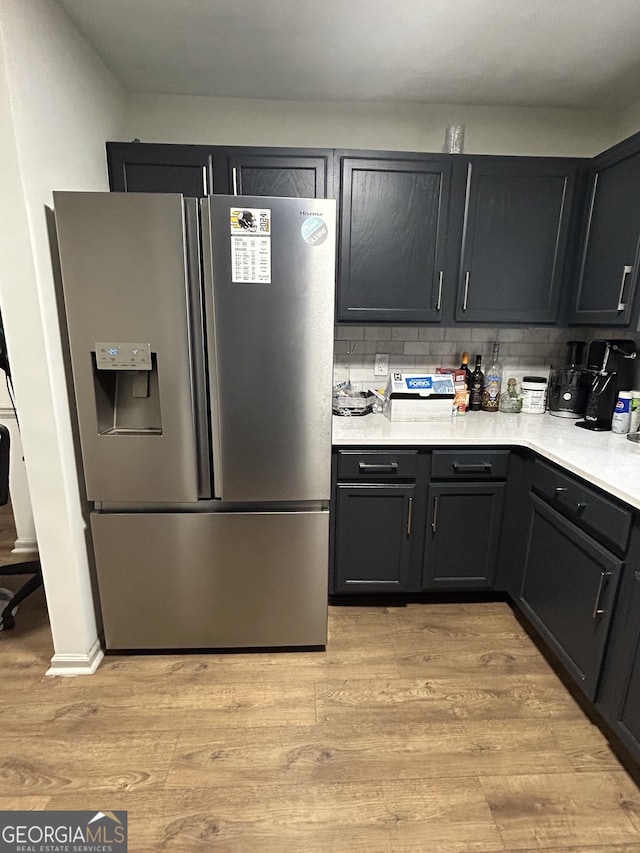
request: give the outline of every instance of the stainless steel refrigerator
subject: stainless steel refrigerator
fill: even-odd
[[[322,646],[326,643],[332,362],[335,261],[335,204],[334,200],[215,196],[199,202],[178,195],[55,192],[54,202],[86,493],[93,506],[91,524],[106,645],[110,649],[160,649]]]

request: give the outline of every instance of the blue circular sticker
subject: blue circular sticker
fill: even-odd
[[[323,219],[317,216],[313,216],[304,220],[301,227],[301,231],[303,239],[312,246],[319,245],[325,241],[328,235],[328,228]]]

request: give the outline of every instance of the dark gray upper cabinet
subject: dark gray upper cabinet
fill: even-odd
[[[336,156],[340,166],[340,222],[337,320],[356,323],[376,321],[389,322],[413,322],[438,321],[441,317],[443,289],[447,284],[447,223],[452,160],[446,156],[430,158],[395,153],[391,155]]]
[[[630,154],[628,142],[597,158],[589,180],[589,191],[575,292],[570,319],[572,323],[589,325],[626,326],[631,322],[638,277],[638,257],[640,230],[640,153]]]
[[[257,149],[243,151],[234,149],[229,155],[228,163],[231,192],[240,195],[275,196],[280,197],[315,198],[331,197],[333,189],[332,182],[332,169],[333,163],[332,152],[299,151],[287,149],[280,150],[276,153],[266,154]]]
[[[326,197],[332,189],[332,152],[320,150],[233,148],[213,146],[143,143],[113,143],[107,143],[107,157],[111,190],[135,192],[178,192],[191,197],[203,197],[211,193],[318,198]]]
[[[465,205],[455,317],[457,321],[480,323],[556,323],[558,316],[576,179],[577,161],[540,158],[513,158],[480,157],[469,160],[467,168]]]
[[[107,142],[107,157],[110,187],[111,191],[128,192],[155,192],[180,193],[190,197],[203,197],[213,192],[227,192],[226,157],[209,146],[191,145],[157,144]]]

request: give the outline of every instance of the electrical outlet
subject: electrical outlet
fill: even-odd
[[[389,371],[389,354],[375,354],[374,375],[379,376],[384,376],[388,375]]]

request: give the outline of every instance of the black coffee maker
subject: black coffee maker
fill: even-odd
[[[564,367],[552,367],[550,371],[547,397],[549,414],[554,416],[577,419],[585,415],[589,391],[592,383],[593,374],[583,367],[582,354],[586,341],[571,340],[567,342],[567,360]]]
[[[611,429],[612,420],[619,391],[631,389],[633,384],[634,362],[636,351],[634,341],[622,339],[606,340],[593,340],[589,348],[587,363],[587,370],[592,372],[593,377],[588,396],[584,420],[576,422],[576,426],[597,431],[606,431]]]

